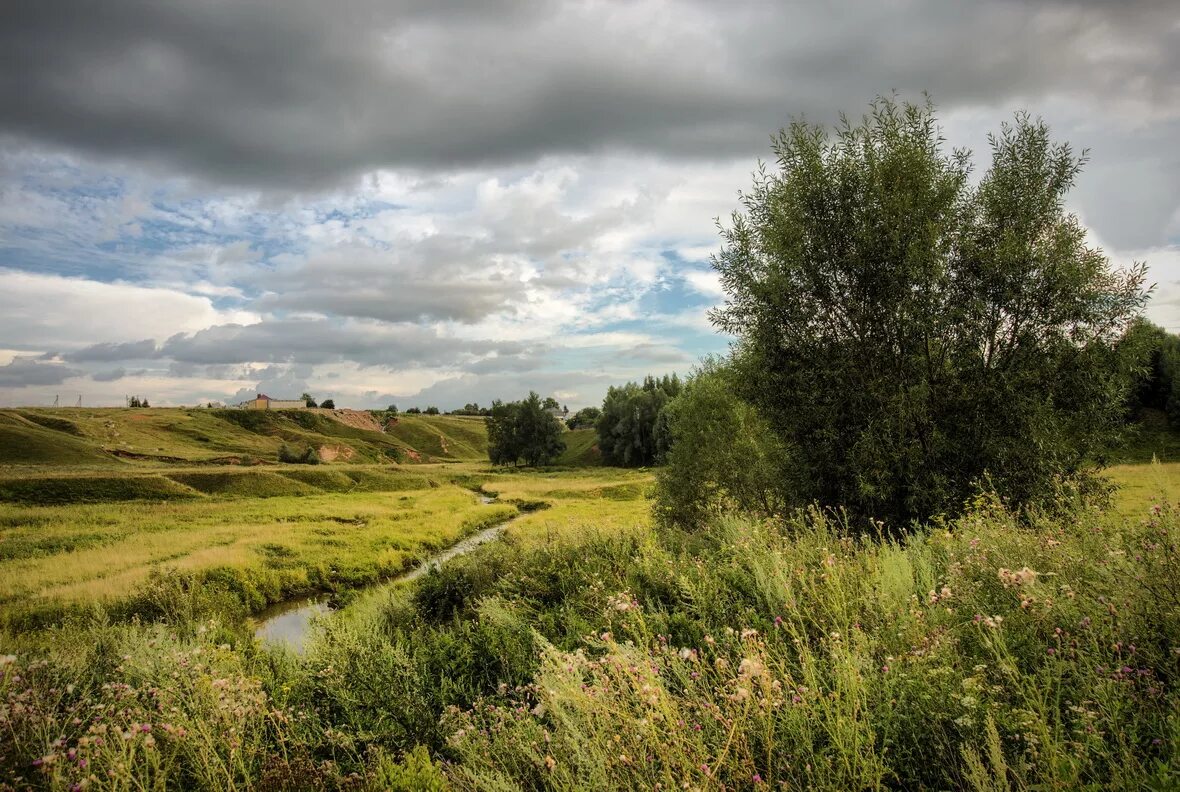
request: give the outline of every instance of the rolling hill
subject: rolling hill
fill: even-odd
[[[283,443],[297,449],[314,448],[325,463],[368,463],[471,462],[487,460],[487,432],[482,419],[456,416],[403,416],[383,426],[372,412],[345,410],[250,411],[237,409],[123,408],[0,409],[0,466],[46,465],[95,468],[142,463],[200,465],[251,464],[274,461]]]

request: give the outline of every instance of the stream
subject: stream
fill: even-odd
[[[283,601],[269,607],[253,618],[255,637],[265,643],[276,645],[285,645],[297,653],[302,651],[311,632],[311,628],[315,619],[332,611],[327,601],[329,595],[321,593],[312,596]],[[509,525],[516,520],[518,516],[479,531],[440,551],[415,568],[395,577],[374,585],[386,585],[411,581],[425,574],[431,569],[498,538]],[[481,502],[486,505],[494,502],[494,498],[481,495]]]

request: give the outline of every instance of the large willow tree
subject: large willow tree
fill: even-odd
[[[992,166],[973,183],[969,153],[946,150],[932,107],[881,99],[859,123],[845,122],[834,132],[795,122],[775,139],[777,170],[760,169],[715,258],[728,301],[712,315],[717,326],[737,337],[734,357],[741,394],[756,406],[791,454],[796,501],[846,507],[854,512],[899,523],[957,509],[984,482],[1018,506],[1051,497],[1054,482],[1079,471],[1118,420],[1125,384],[1115,360],[1115,341],[1145,304],[1144,267],[1116,271],[1101,251],[1087,246],[1084,229],[1062,204],[1084,161],[1065,144],[1054,143],[1045,124],[1022,114],[992,137]]]

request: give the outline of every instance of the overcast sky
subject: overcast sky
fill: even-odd
[[[539,391],[577,407],[599,402],[607,385],[650,373],[687,372],[698,357],[727,348],[704,315],[721,297],[707,259],[719,244],[714,218],[728,216],[774,131],[795,117],[830,125],[842,110],[856,116],[877,93],[936,100],[948,144],[972,148],[979,168],[987,166],[987,134],[1021,108],[1047,119],[1055,135],[1092,155],[1069,204],[1116,263],[1146,260],[1158,288],[1148,315],[1180,331],[1180,9],[1172,0],[881,0],[877,2],[558,2],[554,0],[175,0],[17,0],[0,5],[0,404],[117,404],[125,394],[145,394],[155,405],[238,400],[259,390],[281,399],[307,390],[345,406],[458,406]]]

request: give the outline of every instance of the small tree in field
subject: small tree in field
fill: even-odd
[[[494,401],[489,415],[486,419],[489,445],[489,458],[492,463],[500,465],[517,464],[522,460],[528,465],[543,465],[549,463],[564,451],[565,444],[561,437],[563,430],[560,421],[546,410],[538,394],[530,391],[529,398],[519,402],[504,403],[500,400]]]
[[[760,169],[714,260],[728,299],[712,320],[735,337],[736,388],[760,413],[788,450],[799,477],[795,503],[817,502],[899,522],[957,510],[984,478],[1014,505],[1027,505],[1052,497],[1054,482],[1078,472],[1120,419],[1126,380],[1116,362],[1115,341],[1146,302],[1144,266],[1116,272],[1102,252],[1087,246],[1083,226],[1062,206],[1083,162],[1067,145],[1051,142],[1047,126],[1022,114],[992,138],[992,166],[973,186],[967,152],[945,152],[932,107],[878,100],[860,124],[844,123],[834,136],[800,122],[781,132],[774,143],[778,171]]]

